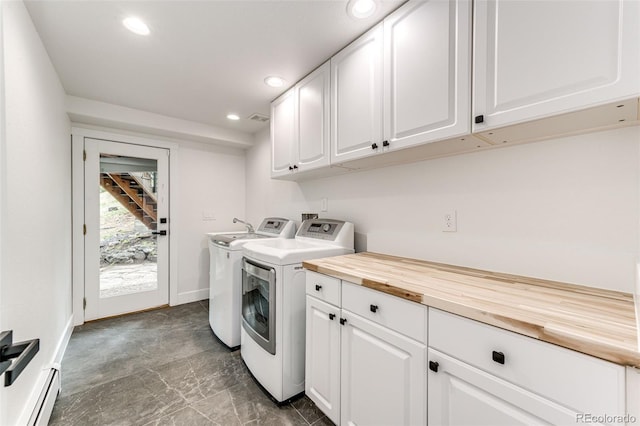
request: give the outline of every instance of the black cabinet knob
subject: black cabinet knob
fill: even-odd
[[[299,166],[295,165],[294,164],[293,169],[298,169],[298,167]]]
[[[332,313],[329,314],[329,319],[331,320],[335,320],[334,319],[336,315]]]
[[[292,168],[294,167],[290,166],[287,168],[291,171],[294,169]]]
[[[377,143],[372,143],[371,146],[372,149],[377,149],[378,147]]]
[[[343,318],[340,318],[340,324],[343,325],[347,322],[347,319]]]
[[[485,122],[484,121],[484,117],[483,115],[479,115],[475,117],[475,123],[478,124]]]
[[[434,372],[438,372],[439,364],[439,363],[434,361],[430,361],[429,364],[429,369]]]
[[[375,305],[371,304],[370,307],[370,311],[374,313],[376,313],[379,308],[377,305]]]
[[[388,147],[390,145],[388,140],[384,140],[386,141],[383,141],[383,147]]]
[[[315,290],[318,291],[320,291],[322,288],[322,286],[318,284],[315,285]]]
[[[505,357],[504,353],[496,351],[493,351],[492,354],[492,360],[500,364],[505,364]]]

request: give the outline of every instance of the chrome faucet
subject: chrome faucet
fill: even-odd
[[[245,225],[247,229],[247,232],[251,233],[255,233],[255,231],[252,225],[249,223],[234,217],[233,219],[233,223],[237,223],[237,222],[241,223]]]

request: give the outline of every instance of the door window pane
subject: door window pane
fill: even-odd
[[[157,289],[157,241],[154,232],[157,228],[157,160],[100,154],[100,297],[104,298],[153,290]]]

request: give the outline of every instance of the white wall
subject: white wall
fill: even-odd
[[[217,147],[193,143],[181,143],[179,150],[179,194],[170,201],[178,203],[179,222],[178,287],[178,296],[179,304],[209,298],[209,257],[206,233],[245,229],[238,224],[233,224],[232,220],[235,216],[242,218],[245,214],[245,154],[243,150]],[[214,220],[204,218],[211,215]]]
[[[2,219],[0,236],[1,252],[0,325],[2,329],[14,329],[14,342],[40,337],[40,351],[11,387],[1,387],[0,425],[24,424],[34,407],[36,397],[40,393],[46,371],[57,356],[59,344],[64,344],[71,329],[71,203],[70,126],[64,107],[65,94],[55,71],[22,2],[3,2],[3,46],[6,131],[0,167]]]
[[[355,225],[357,250],[365,250],[623,291],[634,292],[639,242],[639,221],[640,127],[631,127],[390,167],[297,183],[269,180],[270,145],[268,131],[258,135],[256,146],[247,152],[247,211],[254,222],[267,215],[280,215],[298,220],[302,212],[319,212],[320,216],[352,221]],[[446,209],[457,209],[458,229],[456,233],[441,232],[441,219]],[[325,213],[319,211],[321,197],[327,197],[329,210]]]

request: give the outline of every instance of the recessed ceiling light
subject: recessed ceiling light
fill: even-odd
[[[350,0],[347,5],[347,13],[352,17],[358,19],[363,19],[371,16],[375,11],[377,7],[377,0]]]
[[[123,25],[132,32],[141,35],[147,35],[151,32],[149,28],[143,21],[136,17],[128,17],[122,21]]]
[[[270,76],[266,78],[265,77],[264,83],[271,87],[278,88],[284,86],[285,82],[285,80],[280,77],[274,76]]]
[[[227,117],[227,119],[232,120],[238,120],[241,118],[236,114],[228,114]]]

